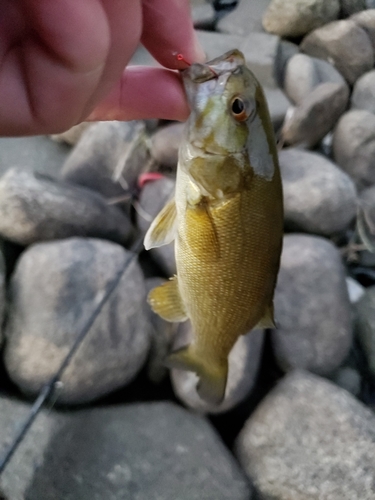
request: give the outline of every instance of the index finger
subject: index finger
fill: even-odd
[[[160,64],[171,69],[183,69],[187,66],[184,62],[177,59],[177,54],[182,54],[189,63],[205,61],[205,54],[199,43],[194,29],[190,11],[190,5],[188,0],[143,0],[142,4],[143,16],[143,29],[141,41]]]

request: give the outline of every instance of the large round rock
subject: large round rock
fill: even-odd
[[[3,336],[2,328],[3,324],[3,318],[5,306],[5,264],[2,251],[0,246],[0,345],[2,344]]]
[[[358,184],[361,187],[375,183],[375,170],[374,166],[375,160],[375,115],[366,110],[354,110],[346,113],[341,117],[335,129],[333,137],[333,152],[335,160]]]
[[[263,27],[268,31],[284,37],[296,37],[304,35],[312,30],[329,22],[337,18],[340,10],[340,5],[338,0],[331,0],[328,2],[325,0],[272,0],[263,18]]]
[[[360,77],[357,81],[354,86],[353,91],[351,98],[351,107],[355,109],[360,109],[368,111],[375,114],[375,69],[366,73]]]
[[[304,38],[301,44],[301,50],[306,53],[312,56],[324,59],[332,63],[351,85],[364,73],[370,70],[374,64],[374,54],[370,39],[365,31],[352,20],[344,20],[340,21],[335,21],[315,30]]]
[[[3,237],[21,245],[27,245],[41,241],[81,236],[104,238],[123,244],[130,238],[132,228],[129,220],[118,208],[108,205],[103,197],[89,189],[57,181],[44,175],[19,168],[14,168],[7,171],[0,179],[0,233]]]
[[[295,372],[285,377],[279,384],[260,404],[245,425],[239,436],[237,443],[238,456],[245,471],[256,487],[260,499],[265,500],[374,500],[375,454],[375,417],[373,413],[346,391],[319,377],[301,372]]]
[[[275,296],[275,315],[277,328],[272,335],[272,342],[278,365],[285,371],[295,368],[302,368],[322,375],[329,374],[339,367],[348,354],[352,342],[351,312],[344,271],[339,252],[331,242],[322,238],[302,235],[289,235],[284,238],[284,244]]]
[[[6,330],[5,364],[11,378],[25,393],[35,395],[59,368],[74,342],[109,286],[128,261],[128,267],[119,284],[101,311],[62,377],[62,384],[57,394],[59,401],[65,403],[84,403],[98,398],[128,383],[143,365],[149,349],[149,329],[148,316],[145,311],[145,288],[142,274],[134,255],[116,244],[99,240],[78,238],[34,245],[22,255],[11,281],[10,314]]]
[[[284,149],[279,154],[279,158],[283,184],[285,219],[288,228],[328,236],[346,229],[355,216],[356,212],[356,190],[353,181],[333,163],[321,155],[311,152],[298,149]]]

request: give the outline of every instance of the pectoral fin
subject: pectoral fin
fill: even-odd
[[[209,259],[213,261],[220,259],[220,247],[216,228],[211,214],[206,202],[203,201],[198,204],[193,206],[187,206],[186,215],[186,225],[188,229],[186,232],[186,242],[193,253],[198,259],[203,260]]]
[[[148,301],[153,311],[167,321],[172,322],[182,322],[188,319],[186,313],[180,294],[178,287],[178,280],[176,276],[165,283],[151,290],[148,296]]]
[[[169,201],[156,217],[150,226],[145,236],[144,243],[146,250],[156,247],[162,246],[172,242],[175,238],[177,227],[177,221],[175,200],[173,199]]]
[[[264,315],[262,318],[254,328],[255,329],[267,329],[276,328],[275,322],[274,319],[274,308],[272,303],[271,305],[267,307]]]
[[[198,375],[199,379],[197,386],[197,391],[200,397],[205,401],[214,405],[218,405],[224,400],[228,373],[228,364],[226,360],[222,362],[213,362],[198,354],[193,344],[173,352],[167,359],[166,365],[171,368],[175,368],[194,372]]]

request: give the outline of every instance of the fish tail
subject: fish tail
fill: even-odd
[[[200,380],[197,385],[197,392],[202,399],[212,404],[217,405],[221,403],[224,399],[228,372],[228,364],[227,360],[214,361],[206,357],[198,352],[192,343],[189,346],[181,348],[168,356],[166,363],[167,367],[196,372]]]

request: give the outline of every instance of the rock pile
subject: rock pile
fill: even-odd
[[[134,251],[156,214],[174,193],[178,148],[183,138],[183,124],[142,122],[85,124],[57,138],[72,145],[58,178],[31,171],[26,164],[10,165],[0,178],[0,338],[3,378],[0,382],[0,450],[4,450],[12,439],[14,423],[25,417],[30,407],[24,398],[35,397],[58,370],[110,285],[126,266],[126,271],[70,362],[54,392],[53,400],[65,410],[43,410],[1,478],[0,494],[9,499],[49,500],[54,498],[165,500],[269,499],[276,500],[374,500],[375,487],[375,259],[358,238],[355,222],[358,206],[370,238],[375,242],[375,3],[368,0],[241,0],[230,13],[219,13],[203,0],[191,1],[199,38],[209,59],[235,47],[243,51],[249,66],[263,84],[280,148],[279,157],[284,191],[285,237],[275,298],[276,330],[258,330],[240,338],[230,354],[228,387],[223,403],[215,408],[198,398],[194,373],[166,369],[163,363],[167,353],[189,342],[193,334],[189,323],[169,324],[151,312],[145,294],[176,272],[172,244],[138,255]],[[142,49],[135,56],[135,63],[148,56]]]

